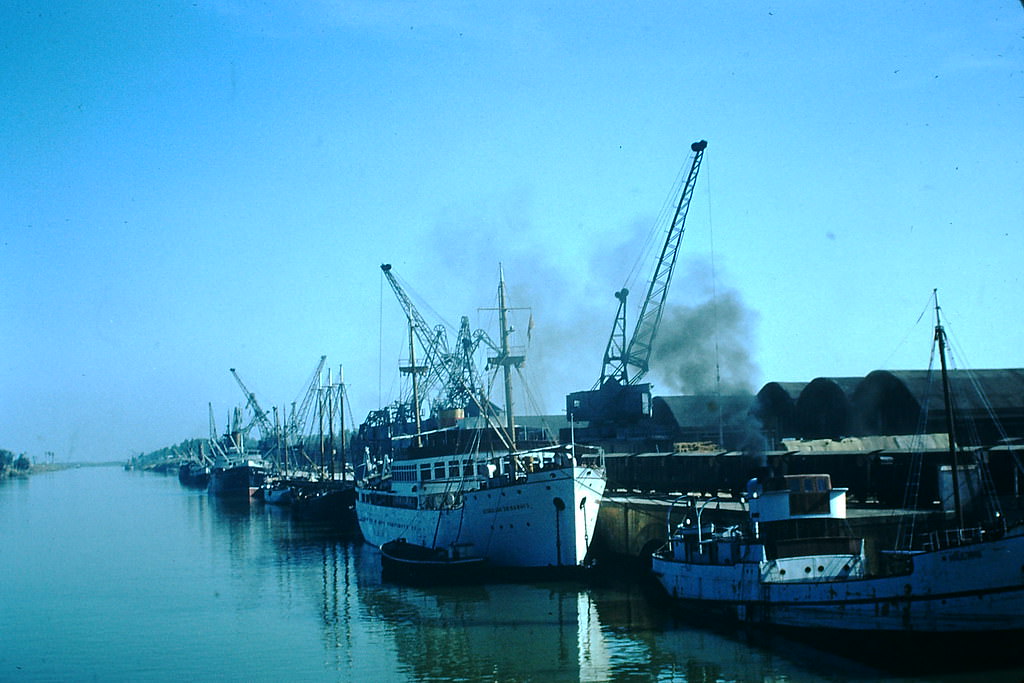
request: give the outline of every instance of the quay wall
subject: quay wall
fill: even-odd
[[[685,516],[692,513],[679,496],[628,494],[606,494],[603,500],[595,532],[595,554],[623,558],[644,558],[667,541],[669,525],[675,526],[683,521]],[[715,524],[730,525],[739,523],[747,516],[738,501],[715,501],[707,504],[702,513],[701,522],[710,521],[714,516]],[[699,499],[698,505],[708,499]]]

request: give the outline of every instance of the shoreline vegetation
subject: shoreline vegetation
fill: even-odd
[[[11,478],[26,478],[33,474],[85,467],[100,467],[119,466],[123,463],[115,461],[101,462],[52,462],[34,463],[24,454],[16,456],[10,451],[0,448],[0,481]]]

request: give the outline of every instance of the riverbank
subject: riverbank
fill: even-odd
[[[6,468],[0,471],[0,480],[8,478],[26,478],[33,474],[57,471],[87,467],[121,467],[122,463],[114,461],[107,462],[56,463],[33,464],[27,469],[22,469]]]

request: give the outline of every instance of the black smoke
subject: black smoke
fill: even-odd
[[[759,372],[754,357],[754,341],[758,315],[745,305],[739,292],[733,289],[718,287],[716,294],[709,281],[703,285],[696,303],[669,305],[665,310],[652,352],[651,372],[665,382],[669,390],[682,394],[720,394],[729,395],[752,394]],[[704,264],[697,264],[686,279],[692,281],[695,275],[711,277]]]

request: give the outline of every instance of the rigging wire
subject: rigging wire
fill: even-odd
[[[934,364],[937,347],[933,339],[927,374],[927,386],[919,413],[916,431],[911,443],[911,453],[907,481],[904,491],[903,510],[916,508],[919,495],[921,474],[923,467],[925,444],[924,436],[928,420],[930,400],[934,393]],[[898,519],[897,532],[897,548],[909,550],[916,532],[916,515],[900,515]]]
[[[641,272],[641,267],[654,260],[653,252],[655,247],[660,241],[656,239],[668,231],[682,187],[685,182],[691,162],[689,163],[692,157],[688,157],[680,167],[669,191],[666,196],[653,224],[648,232],[636,258],[625,279],[623,286],[631,291],[633,290]]]
[[[379,282],[379,308],[378,323],[379,327],[378,334],[378,395],[377,408],[381,410],[383,397],[382,387],[383,365],[383,291],[385,276],[381,270]]]
[[[714,346],[715,382],[718,413],[719,446],[724,448],[724,424],[721,387],[720,342],[720,330],[717,294],[717,277],[711,203],[710,170],[706,164],[704,178],[706,182],[708,209],[708,228],[709,232],[711,273]]]
[[[969,443],[977,446],[982,443],[975,416],[977,406],[981,406],[1002,439],[1006,438],[1005,429],[999,420],[976,372],[959,367],[958,360],[963,354],[958,343],[951,336],[948,330],[949,315],[946,311],[946,322],[941,327],[947,353],[947,365],[950,372],[963,379],[953,383],[959,390],[959,405],[952,405],[955,415],[948,415],[948,419],[957,421],[962,429],[962,442],[948,444],[970,458],[975,468],[959,466],[968,475],[961,488],[965,486],[972,500],[980,484],[982,497],[990,522],[1002,521],[1002,512],[993,477],[979,447],[964,447]],[[939,392],[935,389],[935,361],[939,340],[939,333],[934,336],[927,374],[927,383],[920,411],[917,432],[911,446],[912,456],[904,497],[903,508],[908,509],[916,507],[926,446],[924,436],[927,427],[931,398]],[[902,516],[897,528],[898,548],[911,549],[915,533],[916,515]],[[1015,451],[1011,452],[1015,465],[1021,469],[1021,462]],[[930,296],[930,305],[935,306],[935,291]],[[972,392],[969,399],[963,395],[968,389]]]
[[[957,340],[953,338],[948,329],[949,313],[946,313],[947,324],[944,328],[951,370],[959,376],[963,376],[970,389],[970,396],[976,398],[1001,439],[1007,439],[1007,433],[984,389],[977,373],[968,369],[959,369],[957,359],[965,356]],[[1002,512],[991,471],[983,462],[978,462],[979,454],[977,449],[971,449],[971,458],[977,466],[975,471],[979,474],[984,494],[983,499],[988,509],[991,519],[998,519],[1002,517]],[[960,421],[966,432],[964,443],[978,446],[983,443],[977,421],[968,406],[961,406]],[[968,476],[967,483],[969,492],[973,494],[973,479]],[[1016,466],[1020,468],[1021,464],[1016,452],[1012,452]],[[965,362],[963,368],[972,367]],[[961,402],[965,399],[961,395]]]
[[[882,368],[888,367],[893,358],[900,349],[904,346],[911,335],[920,323],[926,314],[933,309],[934,293],[930,293],[916,321],[912,324],[903,337],[892,350],[887,358],[883,361]]]

